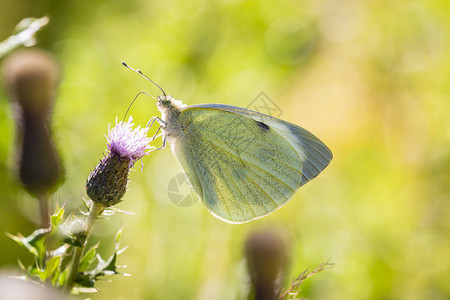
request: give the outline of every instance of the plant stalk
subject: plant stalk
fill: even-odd
[[[50,225],[50,221],[49,204],[49,200],[46,194],[42,194],[37,197],[39,201],[40,208],[40,212],[41,222],[42,228],[48,228]]]
[[[84,232],[85,238],[84,242],[83,242],[82,246],[75,248],[75,252],[73,257],[72,264],[70,271],[69,276],[67,280],[65,290],[70,293],[75,283],[75,280],[78,273],[78,267],[90,233],[95,221],[99,215],[103,212],[104,206],[93,201],[91,206],[90,213],[87,219]]]

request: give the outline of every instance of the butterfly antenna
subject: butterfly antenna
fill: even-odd
[[[149,94],[143,91],[142,91],[138,93],[134,98],[130,104],[124,116],[123,121],[125,122],[126,117],[131,107],[136,100],[137,98],[140,94],[144,94],[151,97],[152,98],[156,100],[156,98]]]
[[[149,77],[142,73],[143,72],[139,69],[134,69],[129,66],[123,61],[120,63],[126,67],[131,70],[137,73],[147,80],[149,81],[159,88],[162,92],[164,96],[167,96],[164,90],[157,84],[149,78]]]

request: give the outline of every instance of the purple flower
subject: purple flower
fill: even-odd
[[[152,148],[149,144],[151,139],[147,137],[148,128],[142,128],[139,126],[133,130],[132,116],[127,122],[118,122],[116,117],[116,126],[112,128],[108,127],[107,144],[109,149],[107,156],[103,158],[88,178],[86,186],[87,195],[95,202],[107,207],[114,205],[120,202],[126,191],[126,187],[128,180],[128,176],[130,169],[137,160],[148,154],[148,150]]]
[[[139,126],[132,131],[133,121],[131,115],[127,123],[122,121],[117,124],[117,116],[116,119],[116,125],[111,130],[109,125],[108,128],[108,136],[106,136],[108,144],[109,151],[114,154],[123,158],[128,158],[132,166],[135,161],[146,155],[151,148],[149,144],[151,139],[147,137],[148,128],[142,128]]]

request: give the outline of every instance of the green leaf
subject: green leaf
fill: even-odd
[[[65,273],[62,271],[65,270],[67,262],[66,258],[70,258],[69,254],[69,250],[70,246],[65,244],[54,250],[49,253],[51,258],[47,261],[46,265],[47,279],[51,277],[53,286],[58,286],[60,281],[61,281],[60,276]],[[54,264],[56,260],[57,264]],[[62,279],[65,280],[65,278]]]
[[[83,271],[75,277],[75,282],[82,287],[86,287],[90,288],[95,286],[95,282],[100,277],[109,275],[120,274],[117,270],[116,260],[117,258],[119,245],[120,244],[116,243],[116,249],[112,255],[105,262],[97,253],[97,245],[91,248],[84,256],[80,264],[80,270],[87,269],[90,264],[96,259],[98,260],[98,264],[93,270],[89,271]],[[120,231],[117,238],[117,240],[120,235]]]
[[[63,256],[60,265],[60,269],[63,270],[69,269],[70,266],[72,261],[72,257],[71,253],[73,253],[73,251],[74,247],[70,246],[69,245],[66,251],[67,254]]]
[[[117,252],[113,252],[115,253],[105,262],[104,266],[102,266],[102,270],[107,271],[111,271],[117,274],[116,268],[116,264]]]
[[[65,286],[69,270],[67,267],[63,272],[61,272],[56,285],[59,286]]]
[[[45,282],[47,278],[46,275],[45,270],[41,269],[40,267],[35,264],[31,266],[30,267],[28,273],[33,277],[37,277],[39,278],[41,282]]]
[[[62,220],[64,212],[64,207],[63,207],[55,214],[54,214],[50,217],[51,221],[51,224],[53,228],[57,228],[62,222]]]
[[[38,258],[39,262],[42,262],[45,256],[45,250],[44,244],[46,236],[50,233],[51,229],[49,228],[43,228],[35,230],[31,235],[27,237],[23,237],[22,235],[15,236],[7,233],[8,236],[15,241],[20,245],[24,247],[36,258]]]
[[[84,287],[94,287],[95,283],[96,276],[94,274],[90,273],[86,273],[84,274],[78,274],[76,277],[75,282],[81,286]]]
[[[84,272],[89,266],[92,263],[96,256],[98,248],[98,244],[89,249],[86,253],[81,260],[79,266],[79,270],[80,272]]]
[[[116,237],[116,250],[118,247],[119,240],[123,231],[123,227],[121,227],[118,231]]]
[[[46,265],[44,275],[45,277],[43,281],[45,282],[50,280],[54,284],[57,280],[57,276],[56,278],[54,277],[59,275],[59,264],[61,260],[61,256],[50,257],[46,262]]]
[[[59,278],[61,273],[59,268],[56,268],[56,269],[52,276],[52,286],[57,286],[58,281],[59,283]]]
[[[35,257],[38,257],[38,253],[36,249],[30,244],[29,243],[26,238],[20,235],[16,236],[7,233],[8,238],[9,237],[16,242],[16,243],[25,248]]]

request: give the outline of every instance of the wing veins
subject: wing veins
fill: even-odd
[[[235,220],[236,218],[236,217],[231,211],[226,201],[222,201],[222,204],[223,202],[226,209],[226,210],[231,218]],[[217,162],[213,159],[209,161],[215,162],[214,163],[214,165],[220,170],[222,170]],[[219,194],[220,194],[221,199],[225,199],[219,189],[215,189],[215,191]],[[207,154],[208,152],[209,156],[213,156],[214,157],[211,152],[206,151],[202,151],[202,153],[206,152]],[[203,148],[205,150],[205,149],[208,150],[207,147],[200,142],[199,142]],[[194,151],[195,147],[189,147],[190,151],[192,150]],[[204,180],[204,181],[207,186],[207,180]],[[201,172],[199,172],[202,176],[203,178],[203,173]],[[207,170],[206,168],[203,170]],[[196,168],[198,168],[197,165]],[[210,193],[209,193],[210,195],[212,194]],[[203,187],[203,182],[202,185]]]
[[[272,200],[276,207],[280,207],[276,201],[263,189],[260,185],[256,183],[253,179],[249,178],[249,180],[251,180],[257,186]],[[254,174],[261,178],[261,179],[267,183],[267,182],[264,178],[253,172],[252,173]],[[274,189],[279,193],[284,196],[284,193],[283,193],[276,188]],[[269,209],[268,212],[270,212]]]
[[[235,155],[226,150],[214,143],[209,140],[206,140],[204,141],[227,153],[239,159],[243,162],[245,162],[244,165],[247,164],[253,165],[254,167],[259,169],[276,179],[283,184],[287,186],[292,190],[295,191],[295,190],[291,188],[288,184],[281,180],[277,177],[272,175],[272,174],[260,167],[253,163],[242,159],[242,158]],[[202,143],[201,140],[197,138],[194,134],[191,135],[200,143]],[[208,148],[203,145],[206,150]]]
[[[253,208],[248,201],[242,201],[245,202],[246,206],[248,206],[249,207],[251,212],[253,213],[254,217],[257,217],[257,215]],[[242,191],[236,183],[235,184],[235,185],[240,194],[241,194],[242,198],[242,199],[246,199],[243,194]],[[241,175],[238,173],[240,178],[242,179]]]

